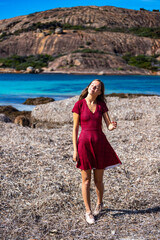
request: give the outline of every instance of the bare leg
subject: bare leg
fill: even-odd
[[[101,204],[103,199],[104,186],[103,181],[103,177],[104,169],[95,169],[94,172],[94,180],[96,188],[97,198],[97,204]]]
[[[90,212],[91,211],[90,200],[90,190],[91,174],[91,170],[81,170],[82,180],[82,194],[86,210],[86,212]]]

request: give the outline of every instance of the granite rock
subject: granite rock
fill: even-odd
[[[62,124],[67,123],[71,123],[72,121],[72,112],[73,104],[78,100],[78,96],[71,98],[65,100],[57,101],[37,106],[32,110],[31,117],[35,120],[43,122],[55,123]]]
[[[128,29],[142,27],[158,28],[160,25],[160,12],[130,10],[128,9],[107,6],[99,7],[91,6],[79,7],[55,9],[46,11],[8,19],[0,20],[1,39],[0,50],[0,57],[8,57],[14,55],[24,56],[40,54],[48,54],[56,57],[55,61],[52,62],[49,67],[46,67],[45,72],[52,72],[52,71],[68,73],[73,72],[98,74],[99,72],[105,74],[151,74],[149,70],[139,68],[127,65],[125,61],[121,57],[127,53],[130,53],[135,56],[140,55],[155,55],[160,53],[160,43],[159,39],[154,39],[147,37],[142,37],[132,34],[128,34]],[[62,24],[64,34],[52,34],[53,30],[52,25],[55,22]],[[0,69],[3,72],[16,72],[16,69]],[[75,30],[71,29],[72,28],[82,26],[82,28]],[[116,31],[121,28],[120,32]],[[100,28],[98,32],[96,28]]]
[[[53,98],[45,97],[38,97],[36,98],[29,98],[22,104],[31,105],[36,105],[45,104],[51,102],[55,101],[54,100]]]
[[[10,118],[8,117],[4,114],[0,114],[0,122],[6,122],[4,123],[11,122]]]
[[[158,108],[157,107],[157,102],[159,98],[158,96],[138,96],[133,98],[129,98],[109,97],[110,96],[106,97],[107,101],[107,105],[109,109],[109,115],[111,110],[112,117],[117,121],[120,120],[134,121],[147,118],[150,117],[153,119],[155,116],[155,111],[153,110]],[[32,118],[35,120],[43,122],[56,123],[62,124],[67,123],[71,123],[72,121],[72,109],[79,96],[76,96],[65,100],[57,101],[50,103],[42,105],[36,106],[33,110],[31,114]],[[156,116],[158,116],[158,110],[157,110],[157,114]],[[141,105],[141,107],[139,103],[143,103]]]

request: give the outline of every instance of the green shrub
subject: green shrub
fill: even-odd
[[[26,17],[29,18],[35,16],[35,14],[33,13],[31,14],[30,14]]]
[[[30,14],[27,16],[29,18],[34,16],[39,12],[35,12]]]
[[[51,22],[43,23],[40,22],[34,23],[26,28],[21,29],[17,30],[12,34],[17,35],[18,35],[23,32],[36,31],[38,29],[45,30],[49,30],[53,31],[57,28],[55,27],[62,27],[62,26],[59,22],[55,21]],[[25,23],[26,24],[29,22]]]
[[[86,48],[81,50],[76,50],[72,53],[79,53],[77,52],[86,53],[98,53],[102,54],[106,53],[97,49],[92,49]]]
[[[29,23],[29,21],[25,22],[22,24],[25,25]]]
[[[122,57],[126,62],[127,64],[141,68],[148,69],[148,70],[157,71],[159,68],[160,62],[156,59],[157,57],[157,55],[152,56],[148,56],[144,55],[133,56],[129,53],[128,53]]]
[[[14,55],[10,57],[3,59],[1,57],[0,62],[3,63],[2,67],[6,68],[4,67],[14,68],[18,70],[24,70],[28,67],[31,66],[36,69],[39,69],[43,67],[47,67],[48,66],[48,62],[52,61],[56,58],[46,54],[44,55],[40,54],[40,55],[21,56]]]
[[[7,34],[8,33],[4,32],[0,35],[0,39],[1,39],[7,36]]]
[[[122,71],[125,69],[122,67],[118,67],[117,70]]]
[[[79,25],[74,25],[66,24],[62,24],[63,29],[67,29],[76,30],[84,30],[87,28],[85,26]]]
[[[155,39],[160,38],[160,27],[152,27],[154,28],[145,27],[119,28],[120,27],[114,28],[105,26],[99,27],[101,28],[96,28],[89,26],[87,27],[83,25],[79,25],[63,24],[59,22],[55,21],[50,22],[42,23],[40,22],[34,23],[26,28],[23,28],[18,30],[13,33],[14,35],[18,35],[23,32],[36,31],[37,29],[54,31],[57,28],[55,27],[60,27],[64,29],[80,30],[86,30],[91,29],[96,31],[97,32],[105,32],[103,31],[112,32],[120,32],[124,33],[133,34],[142,37],[148,37],[153,38]],[[13,27],[16,23],[17,25],[18,21],[9,24],[8,27]],[[85,42],[87,43],[85,44],[89,46],[92,43],[90,42]],[[35,16],[35,13],[33,14],[28,15],[28,17]],[[29,23],[30,22],[25,22],[24,25]],[[2,39],[5,37],[1,36],[0,39]],[[11,34],[9,33],[6,35],[8,36]],[[159,10],[155,10],[153,11],[157,11]]]
[[[142,8],[140,8],[140,11],[148,11],[146,9]]]
[[[7,25],[7,28],[12,28],[13,27],[20,22],[22,21],[20,20],[12,22]]]
[[[18,29],[20,30],[16,30],[14,33],[14,35],[18,36],[19,35],[23,32],[23,29]]]
[[[131,28],[127,31],[130,33],[134,34],[138,36],[145,37],[156,38],[160,38],[160,27],[156,28],[149,28],[145,27],[147,28],[143,27],[139,28],[140,27],[133,27],[135,28]]]
[[[0,36],[0,40],[2,41],[6,39],[11,35],[12,35],[12,33],[2,32],[2,34]]]
[[[92,43],[88,41],[87,40],[86,45],[88,45],[88,46],[92,44]]]
[[[109,28],[105,26],[102,27],[93,29],[98,32],[100,31],[101,32],[107,31],[110,32],[120,32],[125,33],[132,34],[142,37],[148,37],[153,38],[157,39],[155,38],[160,38],[160,27],[154,28],[144,27],[140,27],[124,28]]]

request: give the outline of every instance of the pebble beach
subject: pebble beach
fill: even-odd
[[[160,182],[160,132],[159,128],[160,120],[160,96],[143,96],[130,99],[126,98],[112,97],[107,97],[107,105],[109,109],[110,118],[117,121],[117,129],[109,132],[103,123],[103,130],[106,135],[108,140],[116,152],[122,162],[122,166],[111,169],[105,171],[104,178],[104,207],[102,213],[98,216],[94,225],[88,225],[85,221],[85,211],[81,193],[81,176],[80,171],[72,160],[73,149],[72,144],[72,115],[71,110],[77,98],[77,97],[37,106],[32,113],[32,117],[42,122],[47,120],[54,123],[54,127],[50,129],[43,127],[32,128],[19,126],[13,123],[0,121],[0,153],[1,205],[0,232],[3,240],[52,240],[56,239],[80,240],[78,239],[97,240],[103,239],[112,240],[158,240],[160,236],[159,225],[160,227],[160,194],[159,190]],[[96,195],[93,180],[91,187],[92,208],[94,209],[96,202]],[[46,113],[41,117],[45,110],[53,116]]]

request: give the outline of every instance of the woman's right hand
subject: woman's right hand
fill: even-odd
[[[78,162],[79,160],[79,156],[77,151],[74,151],[73,156],[73,161]]]

